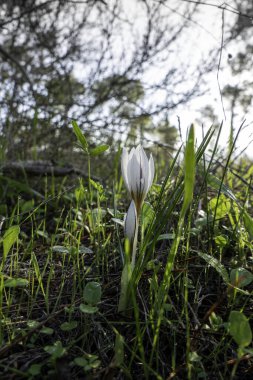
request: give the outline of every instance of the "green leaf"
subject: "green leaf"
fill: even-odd
[[[146,202],[143,204],[142,211],[142,218],[141,216],[142,224],[142,230],[145,231],[148,226],[152,221],[154,217],[155,213],[153,208],[150,203]]]
[[[224,218],[229,212],[231,207],[231,203],[229,199],[227,199],[225,195],[221,194],[218,199],[217,197],[211,199],[209,202],[210,207],[214,215],[216,209],[216,218],[219,219]]]
[[[27,286],[29,282],[28,281],[28,280],[20,278],[10,278],[5,281],[4,282],[4,286],[9,288],[22,287]]]
[[[208,172],[207,178],[207,182],[210,186],[224,194],[229,198],[234,201],[238,203],[238,200],[230,189],[230,188],[223,184],[218,178],[213,175],[209,173]]]
[[[91,156],[96,156],[106,151],[107,149],[108,151],[109,145],[101,145],[99,146],[98,146],[90,150],[90,152],[89,152]]]
[[[248,348],[250,349],[244,348],[243,351],[245,353],[247,353],[251,355],[252,357],[253,355],[253,349]]]
[[[30,329],[34,329],[38,327],[39,326],[39,322],[35,320],[29,320],[27,323],[28,328]]]
[[[214,331],[217,331],[222,325],[223,327],[223,321],[221,317],[215,314],[217,313],[214,312],[213,311],[209,317],[209,320],[210,324]]]
[[[66,254],[72,254],[77,252],[77,247],[71,246],[73,247],[69,247],[59,246],[57,245],[52,247],[52,251],[55,253]],[[78,252],[81,254],[90,254],[94,252],[89,248],[82,245],[80,245],[79,248]]]
[[[49,327],[42,327],[42,330],[41,328],[40,333],[47,335],[52,335],[54,333],[54,329],[53,329]]]
[[[40,230],[36,230],[36,232],[37,236],[44,237],[42,238],[49,239],[48,233],[46,231]]]
[[[125,248],[126,260],[122,271],[121,278],[121,288],[118,309],[119,312],[125,312],[129,303],[128,290],[132,275],[132,268],[129,262],[128,261],[128,256],[129,258],[128,252],[129,240],[125,238]]]
[[[195,154],[195,139],[194,128],[193,123],[190,128],[185,150],[184,171],[184,200],[182,210],[182,214],[185,214],[192,201],[193,197],[194,184],[195,180],[195,169],[196,165]]]
[[[214,240],[215,240],[216,245],[221,248],[223,248],[228,244],[228,240],[227,236],[223,235],[219,235],[217,236],[216,236]]]
[[[159,235],[159,238],[158,236],[157,241],[164,240],[174,240],[175,238],[175,234],[173,233],[167,233]]]
[[[74,363],[79,366],[81,367],[85,367],[88,363],[87,359],[86,359],[83,357],[77,357],[74,359]]]
[[[50,354],[53,359],[56,359],[62,357],[66,351],[66,350],[67,349],[63,348],[61,341],[56,341],[53,345],[49,346],[45,346],[44,349],[48,354]]]
[[[3,237],[3,262],[5,261],[9,252],[11,248],[18,238],[18,236],[20,232],[20,227],[17,225],[13,225],[15,226],[11,226],[5,233]]]
[[[80,178],[80,183],[79,187],[74,190],[75,197],[77,202],[80,202],[84,201],[85,197],[85,192],[87,191],[84,187],[82,182]]]
[[[89,179],[90,183],[100,194],[103,193],[104,190],[102,185],[99,183],[91,179]]]
[[[113,360],[116,367],[120,367],[124,362],[124,337],[118,333],[116,335],[114,353],[114,360]]]
[[[203,259],[219,273],[223,279],[225,283],[229,283],[229,277],[227,271],[223,265],[215,258],[207,254],[201,252],[197,252],[198,255]]]
[[[61,330],[64,331],[70,331],[74,329],[78,326],[78,322],[76,321],[72,321],[68,322],[65,322],[60,325]]]
[[[28,374],[33,376],[37,376],[40,375],[42,366],[42,364],[32,364],[29,368],[28,370]]]
[[[34,207],[34,199],[27,201],[22,204],[21,209],[22,213],[27,213],[25,212],[33,211]]]
[[[77,138],[81,145],[81,146],[86,153],[88,153],[88,144],[86,139],[78,125],[76,121],[73,120],[72,123],[72,127],[73,125],[74,132]]]
[[[171,304],[165,303],[164,305],[164,309],[166,312],[170,312],[173,311],[173,305]]]
[[[52,250],[54,253],[69,254],[69,248],[62,246],[60,246],[56,245],[58,246],[54,246],[53,245]]]
[[[248,214],[246,210],[243,210],[243,217],[244,225],[249,235],[251,240],[253,240],[253,220],[249,214]]]
[[[245,315],[242,313],[238,311],[231,311],[229,317],[229,327],[228,325],[229,332],[239,347],[246,347],[251,343],[252,339],[252,333],[249,322]]]
[[[79,253],[82,254],[92,254],[93,252],[91,249],[82,245],[80,245],[79,248]]]
[[[117,218],[112,218],[111,220],[115,223],[116,223],[122,226],[123,228],[125,224],[124,221],[125,220],[121,220]]]
[[[33,264],[36,276],[41,289],[44,296],[45,298],[46,296],[43,283],[43,279],[41,274],[39,265],[37,259],[37,258],[34,252],[32,252],[31,255],[31,263]]]
[[[235,268],[237,269],[233,269],[230,274],[230,282],[235,286],[241,288],[250,284],[253,280],[253,274],[247,270],[243,268]]]
[[[189,355],[189,361],[192,363],[196,362],[200,362],[201,360],[201,356],[198,355],[196,351],[192,351],[194,352],[190,352]]]
[[[210,186],[220,191],[227,196],[227,197],[236,202],[237,206],[241,209],[243,208],[240,205],[238,200],[229,187],[228,187],[222,183],[221,182],[218,178],[214,176],[209,173],[207,176],[207,181]],[[244,208],[242,211],[244,224],[247,231],[251,239],[253,239],[253,220]]]
[[[93,314],[97,312],[98,310],[98,308],[96,307],[84,304],[80,304],[80,308],[81,312],[88,314]]]
[[[101,285],[97,282],[88,282],[85,287],[83,297],[84,295],[84,300],[87,304],[92,305],[97,305],[101,300]]]

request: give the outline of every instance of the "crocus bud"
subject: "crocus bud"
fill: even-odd
[[[133,200],[130,205],[127,213],[125,219],[124,227],[125,237],[128,238],[130,243],[132,243],[135,237],[135,234],[137,226],[137,217],[136,208]]]
[[[139,215],[143,202],[152,184],[154,177],[154,163],[153,158],[151,153],[149,160],[142,146],[138,145],[136,148],[132,148],[129,154],[125,147],[122,152],[121,165],[122,175],[126,186],[129,193],[134,201],[136,207],[137,215]]]

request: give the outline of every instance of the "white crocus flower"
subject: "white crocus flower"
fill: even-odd
[[[142,146],[139,145],[135,148],[131,149],[130,154],[125,147],[122,152],[121,165],[122,175],[126,186],[128,191],[135,203],[137,214],[138,216],[140,213],[141,207],[144,200],[152,184],[154,177],[154,163],[153,158],[151,153],[149,160]]]
[[[149,160],[141,144],[128,153],[127,149],[123,148],[121,163],[122,175],[126,186],[132,200],[125,218],[124,227],[125,236],[129,241],[130,244],[131,260],[125,260],[129,258],[126,254],[121,279],[121,291],[118,309],[121,312],[125,312],[129,302],[128,295],[128,289],[132,274],[135,264],[137,248],[138,232],[138,228],[141,209],[144,200],[152,184],[154,177],[154,162],[151,154]]]

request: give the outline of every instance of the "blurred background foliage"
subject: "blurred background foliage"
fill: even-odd
[[[0,14],[0,77],[1,85],[0,98],[1,108],[0,121],[1,161],[28,160],[50,160],[61,164],[76,163],[77,158],[74,147],[75,139],[71,126],[71,119],[77,120],[87,138],[92,142],[100,141],[111,145],[111,149],[118,149],[119,143],[126,140],[131,144],[141,142],[147,145],[154,140],[165,146],[168,152],[172,152],[180,136],[179,125],[171,125],[170,116],[180,105],[187,103],[206,92],[206,75],[216,69],[220,46],[208,52],[196,65],[192,65],[190,56],[182,62],[175,59],[180,49],[186,49],[180,41],[187,34],[203,10],[203,4],[178,0],[173,1],[139,0],[96,0],[77,1],[59,0],[2,0]],[[246,113],[252,104],[252,77],[247,74],[252,69],[252,0],[243,1],[233,0],[229,6],[221,7],[221,12],[230,17],[230,28],[224,36],[224,47],[238,46],[227,59],[234,76],[243,77],[239,84],[228,84],[222,90],[222,95],[227,102],[231,117],[231,140],[234,133],[234,119],[239,107]],[[219,125],[217,114],[210,104],[200,110],[200,120],[204,120]]]

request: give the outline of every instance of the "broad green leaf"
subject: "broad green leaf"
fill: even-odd
[[[81,312],[88,314],[93,314],[97,312],[98,310],[98,308],[93,306],[82,304],[80,304],[80,308]]]
[[[85,354],[85,357],[77,357],[74,359],[74,363],[77,365],[81,367],[83,367],[84,371],[87,372],[91,370],[99,367],[101,363],[99,359],[98,361],[98,357],[97,355]]]
[[[86,371],[90,369],[95,369],[99,367],[101,363],[100,360],[93,360],[95,361],[90,361],[89,365],[84,368]]]
[[[42,230],[36,230],[36,233],[37,235],[46,239],[49,239],[49,236],[47,232]]]
[[[37,376],[40,375],[42,366],[42,364],[32,364],[29,368],[28,370],[28,374],[33,376]]]
[[[59,246],[57,245],[52,247],[52,251],[55,253],[66,254],[72,254],[77,252],[77,247],[69,247]],[[78,251],[81,254],[90,254],[94,252],[89,248],[82,245],[80,245]]]
[[[253,220],[249,214],[248,214],[246,210],[243,210],[243,217],[244,225],[249,235],[251,240],[253,240]]]
[[[34,329],[38,327],[39,326],[39,322],[35,320],[28,320],[27,325],[29,329]]]
[[[217,197],[211,199],[209,202],[210,207],[214,215],[216,209],[216,218],[219,219],[224,218],[229,212],[231,208],[231,203],[230,201],[225,195],[221,194],[218,199]]]
[[[72,127],[73,125],[74,132],[84,151],[87,153],[88,153],[88,144],[86,139],[78,125],[76,121],[73,120],[72,123]]]
[[[21,209],[22,213],[29,212],[29,211],[33,211],[34,207],[34,199],[27,201],[22,204]]]
[[[235,268],[237,269],[233,269],[230,274],[230,278],[231,284],[235,285],[237,287],[241,288],[250,284],[253,280],[253,274],[247,270],[243,268]]]
[[[100,145],[102,146],[98,146],[90,150],[90,152],[89,152],[91,156],[95,156],[100,154],[106,151],[107,149],[108,151],[109,145]]]
[[[215,242],[218,247],[223,248],[228,244],[228,240],[227,236],[223,235],[219,235],[214,238]]]
[[[74,359],[74,363],[79,366],[81,367],[85,367],[88,363],[87,359],[86,359],[83,357],[77,357]]]
[[[192,363],[196,362],[200,362],[201,360],[201,355],[200,357],[196,351],[192,351],[194,352],[190,352],[189,355],[189,361]]]
[[[72,321],[68,322],[65,322],[60,325],[61,330],[64,331],[70,331],[74,329],[78,326],[78,322],[76,321]]]
[[[97,282],[88,282],[85,287],[83,296],[86,303],[90,305],[97,305],[101,300],[101,285]]]
[[[231,311],[229,317],[229,332],[239,347],[246,347],[251,343],[252,339],[252,333],[249,322],[245,315],[242,313],[238,311]]]
[[[45,346],[44,349],[47,353],[51,355],[53,359],[56,359],[62,357],[66,351],[65,347],[64,349],[61,342],[62,341],[56,341],[53,345],[49,346]]]
[[[78,250],[80,254],[92,254],[93,252],[91,249],[82,245],[80,245],[79,248],[79,250]]]
[[[114,351],[114,360],[113,360],[116,367],[120,367],[124,362],[124,337],[118,333],[116,335]]]
[[[13,245],[16,241],[18,238],[20,231],[20,227],[17,225],[13,225],[15,226],[11,226],[5,233],[3,237],[3,261],[5,261],[8,254]]]
[[[207,254],[201,252],[197,252],[199,256],[203,259],[219,273],[223,279],[225,283],[229,283],[229,277],[227,271],[223,265],[215,258]]]
[[[125,239],[125,259],[126,261],[123,268],[121,276],[121,288],[118,309],[119,312],[125,312],[126,309],[129,301],[128,296],[128,290],[132,275],[132,268],[129,262],[128,261],[128,256],[127,252],[129,244],[130,244],[128,239]]]
[[[53,329],[49,327],[42,327],[40,331],[39,332],[46,335],[52,335],[54,333],[54,329]]]
[[[196,165],[195,154],[195,138],[194,127],[192,123],[189,133],[186,145],[185,153],[184,168],[184,200],[182,212],[185,214],[192,201],[193,197],[194,184],[195,180],[195,169]]]
[[[63,246],[59,246],[57,245],[52,247],[52,251],[55,253],[68,254],[69,254],[69,248]]]
[[[28,281],[28,280],[21,278],[10,278],[4,281],[4,286],[9,288],[22,287],[27,286],[29,282]]]

